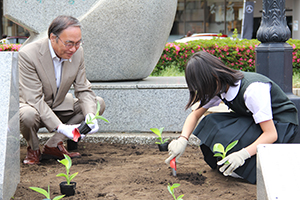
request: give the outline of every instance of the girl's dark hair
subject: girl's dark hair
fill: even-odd
[[[79,21],[75,18],[71,16],[61,15],[60,15],[53,20],[48,29],[48,38],[50,38],[50,34],[52,33],[57,36],[59,36],[63,30],[67,29],[69,27],[77,27],[81,28],[81,25]]]
[[[189,101],[185,108],[187,109],[197,102],[199,101],[201,102],[199,107],[201,107],[210,101],[214,97],[226,91],[228,86],[234,86],[237,81],[242,79],[243,75],[241,71],[234,70],[226,66],[221,60],[214,56],[204,51],[200,51],[191,56],[186,66],[185,73],[185,77],[190,94]]]

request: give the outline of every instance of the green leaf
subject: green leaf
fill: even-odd
[[[76,173],[72,174],[69,179],[70,182],[78,173],[77,171]]]
[[[151,128],[149,129],[159,137],[161,137],[161,133],[159,129],[155,128]]]
[[[161,142],[155,142],[155,144],[161,144]]]
[[[238,140],[236,140],[234,141],[227,146],[225,152],[226,153],[234,147],[238,142]]]
[[[41,188],[35,187],[28,187],[31,189],[39,193],[44,195],[46,198],[50,199],[50,196],[47,191]],[[49,190],[49,185],[48,188]]]
[[[65,166],[67,167],[68,165],[68,160],[66,159],[61,159],[63,160],[58,160],[58,162],[59,162]]]
[[[100,115],[99,114],[100,108],[101,107],[99,101],[97,101],[97,105],[96,116]]]
[[[177,200],[184,200],[181,198],[185,195],[183,194],[179,196],[178,195]]]
[[[173,189],[174,189],[180,186],[180,184],[179,183],[175,183],[171,186],[172,188]]]
[[[57,200],[61,199],[66,195],[62,195],[58,196],[57,195],[54,199],[53,197],[53,200]]]
[[[162,134],[162,133],[164,129],[164,127],[161,127],[159,130],[161,134]]]
[[[173,190],[171,190],[171,185],[168,185],[167,188],[170,194],[173,194]]]
[[[67,180],[68,176],[67,175],[63,173],[60,173],[55,176],[57,177],[65,177]]]
[[[69,170],[70,169],[72,165],[72,161],[70,157],[68,155],[64,154],[65,158],[65,160],[66,158],[68,162],[67,163],[67,169]]]
[[[224,147],[221,143],[217,143],[215,144],[214,144],[213,148],[213,152],[219,152],[223,154],[224,154]]]
[[[100,119],[108,123],[110,122],[104,117],[102,116],[97,116],[96,119]]]
[[[162,144],[168,141],[170,138],[168,138],[164,140]]]

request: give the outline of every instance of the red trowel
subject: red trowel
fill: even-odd
[[[176,173],[177,168],[176,167],[176,157],[174,157],[170,162],[170,167],[172,168],[172,172],[173,176],[174,176],[178,175]]]

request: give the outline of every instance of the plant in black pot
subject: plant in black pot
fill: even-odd
[[[64,154],[65,159],[59,160],[57,161],[59,162],[65,166],[66,170],[66,174],[62,173],[57,174],[56,176],[59,177],[65,177],[66,179],[66,181],[60,183],[60,187],[61,193],[67,196],[73,196],[75,193],[76,186],[76,182],[71,182],[71,180],[79,173],[77,172],[71,175],[69,175],[70,169],[72,165],[72,161],[70,157],[68,155]]]
[[[35,187],[28,187],[31,189],[39,193],[44,195],[46,198],[42,200],[51,200],[50,195],[50,187],[48,184],[48,191],[45,190],[41,188]],[[53,198],[53,200],[57,200],[61,199],[66,195],[59,195],[61,196],[57,196]]]
[[[168,147],[169,141],[168,143],[169,138],[168,138],[164,140],[162,138],[162,133],[164,129],[164,127],[163,127],[159,129],[157,128],[150,128],[151,131],[157,135],[157,140],[158,138],[159,142],[155,142],[155,144],[158,144],[159,150],[162,151],[168,151]]]
[[[86,119],[86,120],[81,122],[80,126],[72,131],[73,135],[73,140],[67,140],[67,144],[68,150],[72,150],[77,149],[77,142],[79,142],[81,138],[81,134],[83,134],[85,135],[91,131],[91,129],[88,124],[93,124],[93,120],[98,119],[100,119],[104,121],[109,123],[109,121],[104,117],[100,115],[99,114],[100,108],[100,104],[101,103],[97,102],[97,108],[96,113],[94,117],[92,117],[89,115]]]

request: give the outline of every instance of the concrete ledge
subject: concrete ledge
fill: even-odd
[[[263,144],[258,146],[257,151],[257,200],[294,199],[299,199],[299,186],[300,174],[299,167],[300,161],[297,156],[297,152],[298,152],[300,148],[300,144]]]
[[[89,135],[83,140],[85,141],[93,143],[109,143],[128,144],[146,144],[144,145],[154,144],[158,141],[156,135],[153,133],[96,133],[94,134]],[[52,133],[39,133],[38,136],[40,140],[40,144],[42,145],[54,134]],[[177,138],[181,134],[177,133],[163,133],[163,139],[168,138],[170,138],[169,142],[170,141]],[[200,141],[196,136],[192,135],[191,135],[189,139],[189,144],[198,146],[200,145]],[[26,142],[24,138],[20,134],[20,144],[22,145],[26,145]]]

